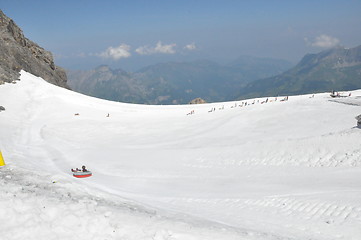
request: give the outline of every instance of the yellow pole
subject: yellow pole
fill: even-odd
[[[0,166],[4,166],[5,164],[4,158],[3,157],[1,151],[0,152]]]

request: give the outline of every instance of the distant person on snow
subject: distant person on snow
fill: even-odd
[[[82,170],[83,172],[87,172],[88,171],[85,166],[82,166]]]

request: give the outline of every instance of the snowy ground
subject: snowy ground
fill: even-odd
[[[0,239],[150,239],[158,240],[239,239],[252,240],[313,239],[322,240],[326,239],[361,240],[361,129],[356,127],[355,116],[361,114],[361,91],[353,91],[351,98],[331,99],[328,94],[293,96],[286,101],[272,97],[267,103],[261,104],[265,99],[246,100],[247,106],[240,107],[243,101],[199,105],[169,106],[152,106],[117,103],[89,97],[51,85],[22,71],[21,80],[14,84],[0,85],[0,104],[7,110],[0,112],[0,148],[7,164],[0,169]],[[92,177],[84,179],[73,178],[69,169],[86,165],[93,173]],[[193,110],[194,114],[186,115]]]

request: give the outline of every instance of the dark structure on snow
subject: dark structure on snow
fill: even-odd
[[[360,129],[361,127],[361,115],[357,115],[359,116],[355,117],[357,121],[357,125]]]

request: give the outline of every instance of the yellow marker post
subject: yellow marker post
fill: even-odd
[[[4,166],[5,164],[4,158],[3,157],[1,151],[0,152],[0,166]]]

